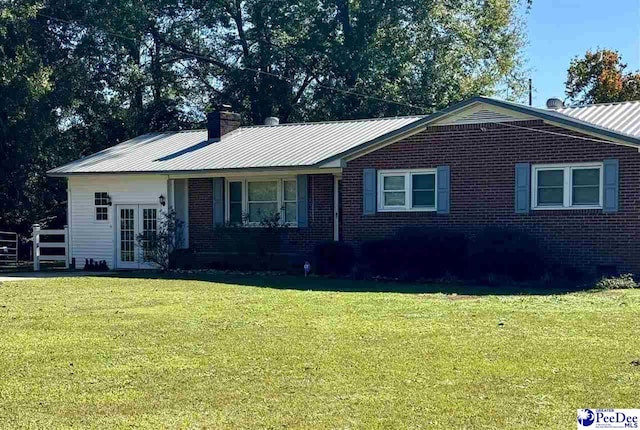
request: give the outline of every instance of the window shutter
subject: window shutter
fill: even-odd
[[[297,175],[297,223],[298,227],[309,227],[308,218],[308,175]]]
[[[530,163],[516,163],[515,168],[515,212],[523,214],[529,213],[530,208],[531,186],[531,173]]]
[[[376,213],[376,169],[363,169],[363,215],[371,215]]]
[[[437,213],[442,214],[448,214],[450,211],[450,166],[438,166],[437,169]]]
[[[224,178],[220,177],[216,178],[213,178],[213,217],[214,225],[220,225],[224,224],[224,199],[223,194],[224,184]]]
[[[603,212],[617,212],[619,205],[619,161],[616,159],[610,159],[608,160],[604,160],[603,165],[604,170],[603,174],[604,178],[603,191]]]

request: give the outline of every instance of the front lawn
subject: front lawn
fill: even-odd
[[[111,278],[68,278],[2,283],[0,287],[0,428],[84,428],[433,428],[560,429],[575,428],[576,408],[640,407],[640,368],[631,363],[640,359],[640,290],[521,295],[479,290],[471,291],[476,295],[420,293],[418,288],[401,288],[404,293],[370,292],[380,286],[319,279],[265,278],[234,279],[243,285],[208,281]]]

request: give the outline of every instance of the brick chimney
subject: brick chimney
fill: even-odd
[[[208,140],[219,141],[222,136],[237,129],[241,126],[241,118],[240,114],[230,112],[230,106],[222,105],[220,110],[208,113],[207,118]]]

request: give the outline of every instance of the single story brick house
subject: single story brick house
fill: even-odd
[[[518,227],[537,237],[550,260],[585,268],[604,266],[640,273],[640,102],[565,108],[558,101],[546,110],[484,97],[475,97],[428,116],[291,124],[279,124],[275,117],[268,120],[269,125],[243,127],[238,114],[227,112],[209,113],[207,130],[146,134],[50,171],[49,176],[68,178],[68,220],[72,258],[82,262],[86,259],[106,260],[110,268],[146,268],[138,254],[135,235],[156,227],[160,212],[171,206],[185,223],[185,246],[201,256],[214,256],[224,251],[224,239],[216,235],[216,225],[243,222],[247,228],[255,227],[263,216],[279,213],[282,222],[288,224],[286,253],[309,254],[319,241],[338,240],[354,243],[387,236],[403,226],[425,226],[462,231],[471,235],[488,226]]]

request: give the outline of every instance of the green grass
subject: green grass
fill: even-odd
[[[630,364],[640,358],[640,290],[518,295],[501,290],[471,289],[473,295],[437,294],[438,287],[381,286],[387,290],[396,288],[407,293],[375,292],[381,285],[319,279],[271,278],[226,278],[228,282],[122,278],[53,278],[0,284],[0,428],[302,428],[575,429],[576,408],[628,408],[640,406],[640,368]]]

